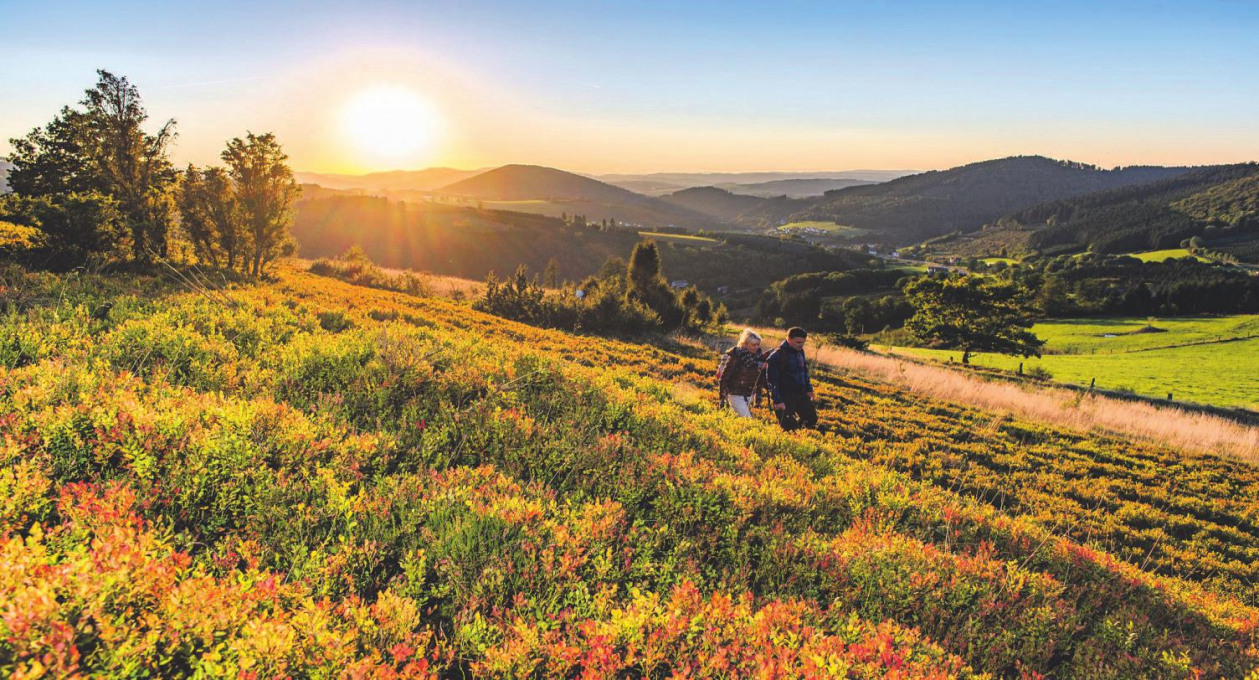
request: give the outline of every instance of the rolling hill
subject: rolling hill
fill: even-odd
[[[436,189],[436,194],[477,200],[492,207],[558,216],[564,213],[583,216],[592,221],[607,219],[654,228],[672,226],[694,229],[714,228],[720,226],[717,220],[692,210],[587,177],[548,167],[529,165],[505,165]]]
[[[864,375],[814,370],[825,432],[782,433],[763,411],[743,420],[710,403],[714,351],[656,338],[624,341],[541,330],[483,314],[451,301],[374,291],[282,267],[269,281],[187,291],[176,279],[136,274],[28,275],[23,300],[0,319],[0,477],[8,493],[0,507],[0,599],[13,604],[0,639],[0,664],[17,675],[243,675],[407,677],[944,677],[1244,678],[1256,669],[1259,473],[1247,463],[1102,433],[1083,433],[902,390]]]
[[[985,238],[1000,238],[1004,232],[1021,232],[1030,251],[1054,253],[1088,250],[1109,254],[1178,247],[1182,240],[1198,237],[1202,247],[1236,255],[1244,261],[1259,262],[1259,164],[1248,163],[1199,169],[1168,179],[1041,204],[1005,216],[985,231]]]
[[[876,184],[877,181],[862,179],[838,178],[834,179],[824,178],[801,178],[797,179],[786,179],[755,183],[723,183],[716,186],[736,194],[770,198],[780,196],[799,198],[821,196],[827,192],[849,187]]]
[[[733,221],[741,214],[758,207],[763,203],[764,199],[753,196],[735,194],[728,190],[714,187],[696,187],[675,192],[664,197],[660,200],[725,221]]]
[[[782,209],[754,216],[761,222],[829,221],[874,232],[865,238],[900,245],[958,231],[974,231],[1006,214],[1042,202],[1062,199],[1100,190],[1154,181],[1186,172],[1187,168],[1134,167],[1105,170],[1090,166],[1038,156],[1022,156],[981,162],[941,171],[935,171],[904,177],[876,185],[853,187],[830,192],[821,198],[803,203],[785,203]]]
[[[574,200],[613,203],[645,202],[647,197],[588,177],[544,166],[513,164],[492,169],[439,188],[438,192],[473,197],[484,200],[511,201],[540,199],[566,201]]]
[[[609,174],[595,176],[601,181],[649,195],[657,196],[688,188],[711,186],[732,189],[737,186],[752,187],[746,193],[759,192],[759,185],[783,181],[803,180],[811,182],[825,180],[848,180],[866,183],[884,182],[915,173],[911,170],[850,170],[846,171],[794,172],[665,172],[642,174]],[[792,192],[779,191],[768,195],[774,196]]]

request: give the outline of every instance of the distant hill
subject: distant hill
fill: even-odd
[[[732,221],[742,214],[761,205],[766,199],[753,196],[736,194],[724,189],[713,187],[696,187],[682,190],[666,196],[661,200],[725,221]]]
[[[465,170],[450,168],[436,167],[419,170],[406,170],[372,173],[361,175],[331,174],[304,172],[294,173],[299,182],[319,185],[326,188],[342,190],[355,189],[388,192],[417,191],[430,191],[454,182],[479,174],[484,169],[472,170]]]
[[[740,184],[732,183],[715,185],[719,188],[724,189],[736,194],[768,198],[780,196],[799,198],[824,195],[826,192],[853,186],[860,186],[879,183],[871,180],[838,178],[834,179],[822,178],[804,178],[800,179],[788,179],[765,182]]]
[[[896,244],[910,243],[956,231],[971,232],[1004,215],[1038,203],[1068,198],[1096,191],[1158,180],[1184,173],[1189,168],[1135,167],[1107,170],[1083,164],[1037,156],[1021,156],[975,163],[947,170],[926,172],[875,185],[854,187],[828,192],[821,198],[810,201],[803,208],[789,214],[759,215],[760,220],[777,218],[779,222],[807,220],[830,221],[864,229],[875,234],[869,238]],[[800,207],[786,204],[786,209]]]
[[[583,200],[601,202],[640,202],[648,198],[640,194],[577,174],[542,166],[512,164],[489,170],[442,187],[438,192],[473,197],[485,200],[513,201],[541,199],[568,200]]]
[[[647,195],[660,196],[686,188],[713,186],[730,189],[734,186],[753,186],[773,182],[793,180],[854,180],[860,182],[882,182],[913,174],[913,170],[844,170],[846,171],[697,173],[669,172],[641,174],[609,174],[594,176],[598,180]],[[767,195],[774,196],[792,192],[779,191]],[[758,195],[748,191],[736,192]]]
[[[556,216],[562,213],[582,215],[595,222],[609,217],[620,223],[638,224],[648,228],[671,226],[699,229],[721,227],[720,222],[709,216],[678,205],[640,194],[587,177],[548,167],[529,165],[505,165],[439,188],[436,194],[462,197],[489,203],[486,207],[532,212]]]
[[[1026,243],[1031,250],[1050,253],[1088,250],[1104,253],[1118,253],[1178,247],[1182,240],[1199,237],[1205,248],[1233,254],[1245,261],[1255,261],[1259,255],[1259,163],[1200,168],[1168,179],[1039,204],[1007,215],[984,231],[992,237],[1006,231],[1026,232]]]

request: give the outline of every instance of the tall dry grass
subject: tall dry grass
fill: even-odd
[[[1252,464],[1259,463],[1259,429],[1218,416],[1140,402],[1128,401],[1056,387],[994,381],[966,374],[958,370],[909,361],[902,358],[856,351],[839,347],[820,345],[809,351],[813,359],[840,372],[893,384],[915,393],[988,410],[1008,412],[1026,418],[1084,431],[1097,431],[1137,437],[1185,450],[1206,452],[1231,457]]]

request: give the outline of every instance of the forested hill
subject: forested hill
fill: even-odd
[[[740,195],[727,190],[709,186],[711,187],[697,187],[678,191],[663,198],[664,201],[722,220],[733,220],[743,213],[758,207],[766,200],[755,196]]]
[[[1233,254],[1243,260],[1254,261],[1259,253],[1259,164],[1248,163],[1199,169],[1165,180],[1041,204],[1009,215],[994,225],[997,229],[1034,229],[1030,236],[1029,247],[1042,252],[1068,252],[1087,249],[1103,254],[1176,247],[1185,239],[1200,238],[1202,247]]]
[[[1034,204],[1063,199],[1101,190],[1160,180],[1186,172],[1187,168],[1151,167],[1133,167],[1105,170],[1092,166],[1038,156],[1021,156],[975,163],[947,170],[926,172],[875,185],[855,187],[829,192],[821,199],[803,204],[786,203],[785,208],[798,210],[793,214],[778,216],[780,220],[826,220],[875,232],[867,238],[892,243],[908,243],[956,231],[966,232],[976,230],[1004,215]]]

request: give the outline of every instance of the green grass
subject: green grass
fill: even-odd
[[[689,242],[694,243],[694,242],[719,243],[720,241],[714,238],[687,234],[679,234],[645,231],[639,231],[638,234],[645,238],[651,238],[664,241],[671,240]]]
[[[812,228],[824,231],[831,235],[841,237],[855,237],[867,234],[869,230],[834,223],[825,221],[799,221],[780,226],[779,230],[799,230],[807,228]]]
[[[1200,256],[1194,255],[1184,248],[1170,249],[1132,253],[1126,254],[1144,262],[1161,262],[1170,259],[1189,257],[1193,257],[1202,262],[1210,262],[1210,259]]]
[[[1259,376],[1259,315],[1225,317],[1197,317],[1153,320],[1153,326],[1167,332],[1131,333],[1147,325],[1147,319],[1129,318],[1058,320],[1038,323],[1032,331],[1046,341],[1045,357],[1026,359],[990,354],[976,354],[970,359],[975,365],[1015,371],[1021,361],[1026,371],[1038,366],[1048,370],[1056,381],[1086,386],[1095,377],[1099,388],[1130,391],[1147,397],[1164,398],[1170,392],[1176,400],[1223,406],[1259,409],[1259,390],[1255,376]],[[935,350],[897,347],[893,352],[941,361],[960,361],[960,350]]]
[[[988,264],[1003,263],[1009,265],[1019,264],[1019,260],[1006,257],[987,257],[981,258],[981,262]]]

